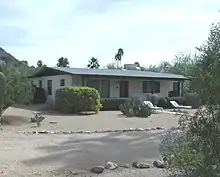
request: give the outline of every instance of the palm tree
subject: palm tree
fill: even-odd
[[[58,59],[58,61],[57,66],[60,67],[68,67],[69,66],[69,62],[67,58],[62,57]]]
[[[97,58],[92,57],[90,61],[89,59],[89,64],[87,66],[88,68],[93,69],[98,69],[100,67],[99,62]]]
[[[117,68],[119,68],[119,63],[121,66],[121,61],[122,57],[124,54],[124,52],[122,48],[120,48],[119,47],[118,52],[115,56],[115,60],[117,64]]]
[[[43,63],[40,59],[37,63],[38,68],[39,67],[42,67],[43,65]]]

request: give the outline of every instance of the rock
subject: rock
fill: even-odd
[[[137,128],[134,130],[139,131],[144,131],[144,129],[142,128]]]
[[[87,134],[91,134],[91,131],[85,131],[82,133]]]
[[[156,127],[157,130],[163,130],[165,128],[163,127]]]
[[[132,165],[133,167],[142,169],[145,168],[150,168],[150,166],[147,162],[141,161],[136,161],[132,163]]]
[[[112,162],[108,162],[105,164],[105,168],[111,170],[113,170],[119,167],[118,166],[116,163]]]
[[[166,167],[164,162],[160,160],[157,160],[153,162],[153,165],[158,168],[165,168]]]
[[[94,166],[96,167],[91,168],[91,172],[98,174],[99,174],[103,173],[104,169],[104,167],[102,166]]]
[[[130,168],[129,164],[124,164],[122,165],[119,166],[125,168]]]

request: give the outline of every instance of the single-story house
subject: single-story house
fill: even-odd
[[[96,69],[80,68],[58,67],[43,67],[39,72],[34,75],[30,76],[32,83],[38,87],[42,87],[46,90],[48,94],[48,98],[53,99],[55,98],[55,92],[59,87],[68,85],[73,86],[89,86],[95,88],[99,91],[101,98],[112,97],[143,97],[150,93],[154,93],[158,95],[163,97],[167,97],[170,91],[174,91],[178,93],[178,95],[182,95],[182,84],[184,80],[188,80],[189,78],[179,75],[167,73],[161,73],[146,71],[135,70],[125,69]]]

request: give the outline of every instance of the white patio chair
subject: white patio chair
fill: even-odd
[[[188,106],[180,105],[175,101],[170,101],[171,105],[174,107],[174,111],[176,109],[180,110],[181,109],[191,109],[192,107],[193,106]]]
[[[162,110],[164,109],[162,107],[158,107],[153,105],[150,101],[144,101],[143,104],[147,105],[155,112],[157,110],[163,111]]]

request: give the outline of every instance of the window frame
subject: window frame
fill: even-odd
[[[153,93],[151,94],[156,93],[160,93],[160,81],[153,81],[145,80],[147,81],[143,81],[142,84],[142,92],[145,93]]]
[[[60,79],[60,84],[61,88],[63,86],[65,86],[65,79]]]
[[[47,80],[47,91],[48,95],[52,95],[52,80]],[[49,83],[50,83],[50,84],[49,85]]]
[[[43,85],[42,80],[39,80],[38,85],[39,83],[39,88],[42,88]]]

